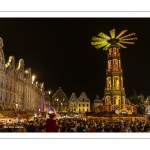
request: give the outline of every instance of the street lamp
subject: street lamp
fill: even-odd
[[[16,109],[18,109],[18,103],[16,103]]]
[[[36,81],[36,87],[38,85],[38,81]]]
[[[48,91],[49,97],[50,98],[51,91]],[[49,101],[49,107],[50,105],[50,99]]]
[[[16,103],[16,113],[18,109],[18,103]]]
[[[48,91],[49,96],[51,93],[51,91]]]

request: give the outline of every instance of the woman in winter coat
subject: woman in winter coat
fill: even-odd
[[[46,121],[46,132],[58,132],[58,129],[56,123],[56,115],[54,114],[49,114],[50,119],[49,117]]]

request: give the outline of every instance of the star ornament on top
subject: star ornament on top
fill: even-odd
[[[137,40],[137,37],[131,38],[128,37],[135,35],[137,33],[133,33],[123,36],[122,35],[126,32],[128,31],[126,30],[124,30],[120,32],[116,37],[115,34],[115,29],[111,30],[110,31],[110,37],[102,32],[99,33],[97,37],[93,37],[92,40],[91,44],[93,45],[91,46],[96,46],[94,47],[98,49],[103,47],[103,50],[108,50],[109,47],[113,45],[116,45],[120,47],[118,48],[128,48],[121,43],[128,44],[133,44],[135,43],[131,41],[133,40]],[[130,41],[132,42],[129,42]]]

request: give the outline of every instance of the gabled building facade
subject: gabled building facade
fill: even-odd
[[[83,113],[91,111],[90,110],[90,100],[87,96],[85,92],[82,92],[79,98],[77,99],[79,100],[78,105],[77,111],[80,113]]]
[[[20,110],[26,110],[43,111],[44,109],[45,102],[44,95],[44,85],[43,81],[42,83],[35,82],[35,76],[33,76],[31,72],[31,68],[25,69],[24,68],[24,60],[22,59],[20,59],[18,63],[15,63],[15,58],[14,56],[10,56],[7,62],[5,62],[5,58],[3,50],[3,41],[1,37],[0,39],[0,110],[11,110],[15,109]]]
[[[57,112],[68,112],[69,109],[68,104],[68,100],[67,96],[63,91],[60,86],[59,88],[52,97],[51,99],[51,103],[50,101],[52,107],[54,107]]]
[[[76,113],[77,111],[79,101],[78,100],[75,94],[76,93],[72,93],[72,94],[68,102],[69,108],[69,112],[71,112]]]
[[[81,113],[90,112],[90,100],[87,96],[85,92],[82,92],[80,96],[78,97],[80,98],[76,98],[75,92],[74,94],[73,92],[69,100],[69,112],[76,113]]]

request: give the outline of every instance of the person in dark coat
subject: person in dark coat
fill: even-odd
[[[56,123],[56,115],[54,114],[49,114],[50,119],[49,117],[46,121],[46,132],[58,132],[58,129]]]
[[[7,132],[6,128],[4,128],[4,124],[0,124],[0,132]]]
[[[76,125],[72,125],[69,130],[68,132],[76,132],[77,130],[77,129]]]
[[[36,131],[36,127],[34,126],[32,122],[29,122],[29,124],[27,128],[27,132],[35,132]]]
[[[132,122],[131,127],[131,131],[133,132],[137,132],[137,128],[136,127]]]

